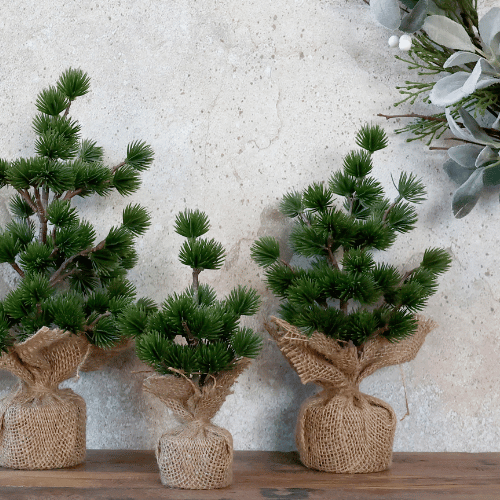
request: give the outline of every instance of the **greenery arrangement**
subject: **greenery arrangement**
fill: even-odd
[[[408,68],[423,77],[441,76],[436,82],[426,78],[422,81],[408,80],[398,89],[404,97],[396,106],[406,103],[413,105],[419,99],[446,109],[430,116],[413,113],[392,116],[382,115],[387,118],[408,117],[417,120],[395,132],[410,132],[415,136],[407,140],[424,139],[429,144],[449,130],[462,141],[489,147],[487,155],[469,154],[464,159],[461,154],[472,149],[450,149],[450,158],[444,167],[449,177],[460,185],[451,203],[455,217],[460,218],[470,213],[484,188],[500,184],[500,160],[498,144],[500,136],[500,7],[491,8],[480,20],[477,11],[477,1],[467,0],[406,0],[401,3],[397,0],[371,0],[371,9],[377,21],[390,29],[397,29],[414,34],[411,46],[407,56],[397,58],[409,64]],[[455,133],[456,128],[469,128],[470,121],[462,119],[466,113],[478,120],[476,128],[481,131],[481,139],[469,134],[466,139],[460,134]],[[401,21],[401,10],[406,11]],[[474,152],[483,150],[475,147]]]
[[[126,158],[111,168],[103,163],[103,151],[95,141],[81,138],[81,125],[69,115],[72,102],[90,91],[90,78],[82,70],[71,68],[62,73],[56,84],[41,91],[36,100],[37,113],[33,121],[35,135],[34,156],[11,161],[0,159],[0,187],[10,186],[15,192],[9,203],[12,220],[0,233],[0,262],[9,264],[19,275],[18,285],[0,303],[0,351],[8,352],[14,343],[24,341],[44,325],[84,335],[90,343],[100,347],[109,347],[119,340],[118,315],[135,301],[135,288],[124,276],[138,262],[133,239],[145,232],[150,223],[147,211],[139,205],[129,205],[123,210],[122,224],[111,228],[104,240],[96,241],[96,231],[92,223],[79,217],[77,208],[72,206],[73,199],[94,195],[105,196],[115,191],[125,197],[140,188],[140,173],[149,168],[153,160],[153,150],[145,142],[137,141],[128,144]],[[138,304],[149,305],[148,300],[140,299]]]
[[[181,293],[169,295],[159,310],[139,304],[132,307],[118,319],[123,334],[136,338],[137,356],[161,375],[180,374],[193,380],[201,387],[217,373],[233,369],[238,361],[244,358],[255,358],[260,352],[262,345],[261,337],[248,328],[240,326],[241,316],[251,316],[257,312],[260,300],[255,290],[242,286],[235,287],[224,300],[218,300],[214,289],[208,285],[199,283],[199,276],[202,271],[220,269],[225,261],[224,249],[218,241],[201,237],[209,231],[210,225],[206,214],[198,210],[186,210],[177,215],[175,222],[175,232],[186,238],[179,252],[179,261],[192,269],[192,284]]]
[[[350,152],[344,159],[343,170],[333,174],[327,185],[315,182],[301,192],[295,191],[286,193],[279,208],[284,215],[295,220],[289,241],[294,253],[306,259],[307,265],[294,266],[282,259],[278,241],[272,237],[262,237],[252,246],[252,258],[265,269],[266,282],[271,291],[282,300],[280,316],[309,336],[316,331],[362,349],[364,344],[375,337],[383,337],[393,343],[414,334],[417,328],[416,312],[422,310],[430,296],[436,292],[438,276],[447,270],[450,264],[450,257],[444,249],[436,248],[427,249],[419,266],[401,274],[395,266],[376,261],[374,251],[385,251],[393,245],[398,234],[410,232],[418,221],[414,205],[425,200],[425,187],[413,174],[402,173],[395,185],[399,195],[393,200],[387,199],[380,183],[370,176],[373,167],[372,153],[387,146],[387,136],[380,127],[366,125],[357,133],[356,144],[363,149]],[[334,206],[335,194],[343,198],[342,208]]]

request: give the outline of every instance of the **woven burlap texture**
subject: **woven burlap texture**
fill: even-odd
[[[35,334],[22,343],[14,345],[10,352],[0,355],[0,368],[9,371],[21,379],[18,389],[0,401],[0,466],[18,469],[50,469],[74,466],[84,461],[86,448],[86,406],[83,399],[68,388],[62,390],[58,387],[61,382],[76,375],[79,365],[85,357],[88,350],[88,343],[84,336],[76,335],[60,330],[43,327]]]
[[[381,336],[368,340],[360,351],[356,346],[327,337],[318,331],[308,338],[296,328],[283,320],[272,317],[273,325],[266,325],[267,329],[288,361],[296,371],[304,384],[312,382],[321,386],[324,390],[303,402],[297,422],[296,441],[302,463],[308,467],[323,471],[339,473],[365,473],[382,471],[390,467],[392,460],[392,449],[396,425],[396,417],[394,411],[387,403],[359,391],[359,384],[366,377],[380,368],[410,361],[415,357],[429,332],[436,326],[433,321],[418,317],[418,327],[415,334],[396,343],[391,343]]]
[[[211,419],[215,416],[229,394],[236,379],[250,363],[246,358],[239,361],[234,369],[220,373],[210,379],[200,388],[187,378],[171,375],[153,375],[144,380],[144,390],[158,397],[173,413],[181,425],[163,434],[158,442],[156,453],[162,483],[167,487],[190,489],[214,489],[229,486],[232,481],[233,445],[231,433],[211,423]]]
[[[104,349],[92,344],[90,345],[88,354],[82,363],[79,368],[80,371],[85,372],[97,371],[103,368],[114,358],[126,351],[134,348],[134,340],[122,337],[118,343],[111,347]]]

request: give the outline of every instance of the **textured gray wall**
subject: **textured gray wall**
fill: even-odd
[[[308,182],[324,180],[341,166],[341,158],[352,148],[355,131],[366,121],[381,122],[376,113],[395,111],[390,107],[399,97],[395,87],[408,78],[406,69],[386,47],[389,33],[373,22],[363,1],[286,0],[104,1],[21,0],[2,5],[0,58],[0,156],[8,159],[33,154],[32,120],[36,94],[69,66],[84,68],[92,78],[92,92],[72,105],[72,116],[80,120],[85,136],[100,141],[110,163],[122,160],[127,143],[138,138],[151,143],[157,155],[153,168],[143,175],[144,187],[131,199],[86,200],[79,205],[88,220],[98,221],[103,233],[118,220],[124,206],[131,201],[143,203],[152,213],[152,229],[139,241],[140,263],[130,276],[140,292],[159,301],[188,284],[189,272],[175,260],[182,239],[172,232],[173,216],[187,206],[207,211],[214,227],[211,235],[223,242],[229,254],[222,272],[201,274],[223,294],[238,283],[252,285],[264,296],[261,313],[247,324],[264,333],[266,351],[242,377],[215,420],[233,433],[236,449],[293,450],[293,432],[300,403],[316,389],[302,386],[262,328],[264,320],[276,310],[277,302],[264,288],[260,270],[249,259],[250,244],[262,234],[286,238],[287,226],[277,211],[278,200],[289,189],[302,189]],[[422,177],[429,190],[429,201],[421,207],[418,229],[396,244],[389,257],[402,268],[411,265],[428,246],[445,246],[453,255],[453,269],[442,279],[440,290],[424,313],[441,325],[428,338],[416,360],[404,367],[411,413],[398,427],[394,449],[416,451],[495,451],[500,447],[497,361],[500,349],[497,330],[500,307],[497,192],[485,196],[466,220],[454,220],[449,210],[453,186],[440,169],[446,153],[430,151],[421,143],[404,143],[405,138],[390,133],[391,146],[376,156],[376,174],[390,190],[391,176],[408,169]],[[115,359],[107,369],[67,383],[88,401],[88,448],[153,448],[154,438],[171,420],[159,403],[141,393],[141,364],[129,352]],[[406,412],[399,367],[382,369],[364,382],[361,389],[391,403],[400,417]],[[0,269],[0,292],[3,296],[16,279],[9,267]],[[0,224],[6,224],[8,192],[1,190]],[[1,396],[14,384],[14,378],[3,371],[0,376]],[[495,0],[482,1],[482,10],[495,4]],[[421,112],[435,111],[422,105]],[[397,124],[386,125],[391,132]]]

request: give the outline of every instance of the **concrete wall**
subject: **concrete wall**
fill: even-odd
[[[293,450],[293,434],[299,404],[316,389],[302,386],[262,328],[264,320],[276,310],[277,302],[265,289],[259,268],[249,259],[249,247],[261,235],[286,236],[287,226],[277,210],[278,201],[288,189],[302,189],[308,182],[325,180],[341,166],[341,159],[353,146],[354,132],[366,121],[382,122],[375,114],[395,111],[390,107],[399,97],[395,87],[408,78],[405,65],[395,60],[387,45],[388,32],[371,21],[367,5],[360,0],[191,0],[84,0],[20,0],[2,5],[0,57],[0,157],[11,159],[32,154],[34,138],[31,128],[36,94],[69,66],[84,68],[92,77],[92,92],[72,105],[72,116],[81,121],[84,136],[100,141],[110,165],[121,160],[128,142],[137,138],[148,141],[157,153],[153,168],[143,175],[143,188],[131,198],[80,201],[81,213],[105,230],[119,219],[123,207],[131,201],[143,203],[152,213],[152,227],[139,242],[140,263],[130,276],[140,292],[159,301],[188,284],[190,272],[176,261],[182,239],[173,233],[173,217],[187,206],[208,212],[213,228],[211,234],[225,245],[228,255],[222,272],[205,272],[200,276],[223,294],[238,283],[256,287],[263,296],[262,310],[248,325],[264,333],[265,352],[242,377],[215,420],[233,433],[235,449]],[[458,221],[451,216],[450,203],[454,186],[440,169],[446,153],[428,150],[422,143],[405,143],[405,137],[392,134],[398,123],[387,124],[391,146],[375,157],[375,173],[390,190],[391,176],[408,169],[421,176],[428,187],[429,199],[420,209],[418,229],[398,242],[388,257],[403,268],[412,264],[428,246],[445,246],[453,256],[453,268],[441,281],[440,290],[424,313],[441,325],[428,338],[417,359],[404,367],[411,413],[398,427],[394,449],[413,451],[495,451],[500,448],[498,374],[499,340],[497,325],[500,314],[498,192],[488,193],[466,219]],[[141,393],[141,364],[126,352],[101,372],[85,374],[67,384],[85,397],[88,407],[88,448],[152,448],[155,436],[171,421],[159,403]],[[363,383],[362,390],[389,402],[401,418],[406,411],[403,387],[398,366],[379,371]],[[0,269],[0,291],[3,295],[13,284],[14,273],[8,268]],[[0,223],[5,224],[8,191],[0,191]],[[4,371],[0,376],[1,396],[16,382]],[[496,2],[490,0],[481,4],[482,11]],[[421,112],[434,110],[421,104]]]

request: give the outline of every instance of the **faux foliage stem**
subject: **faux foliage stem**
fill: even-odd
[[[62,276],[63,273],[68,266],[78,257],[87,255],[103,249],[105,248],[105,239],[99,243],[99,244],[92,248],[83,251],[70,257],[64,261],[58,269],[53,275],[50,280],[50,284],[53,286],[58,282],[62,280],[63,278],[68,276],[69,274]]]

